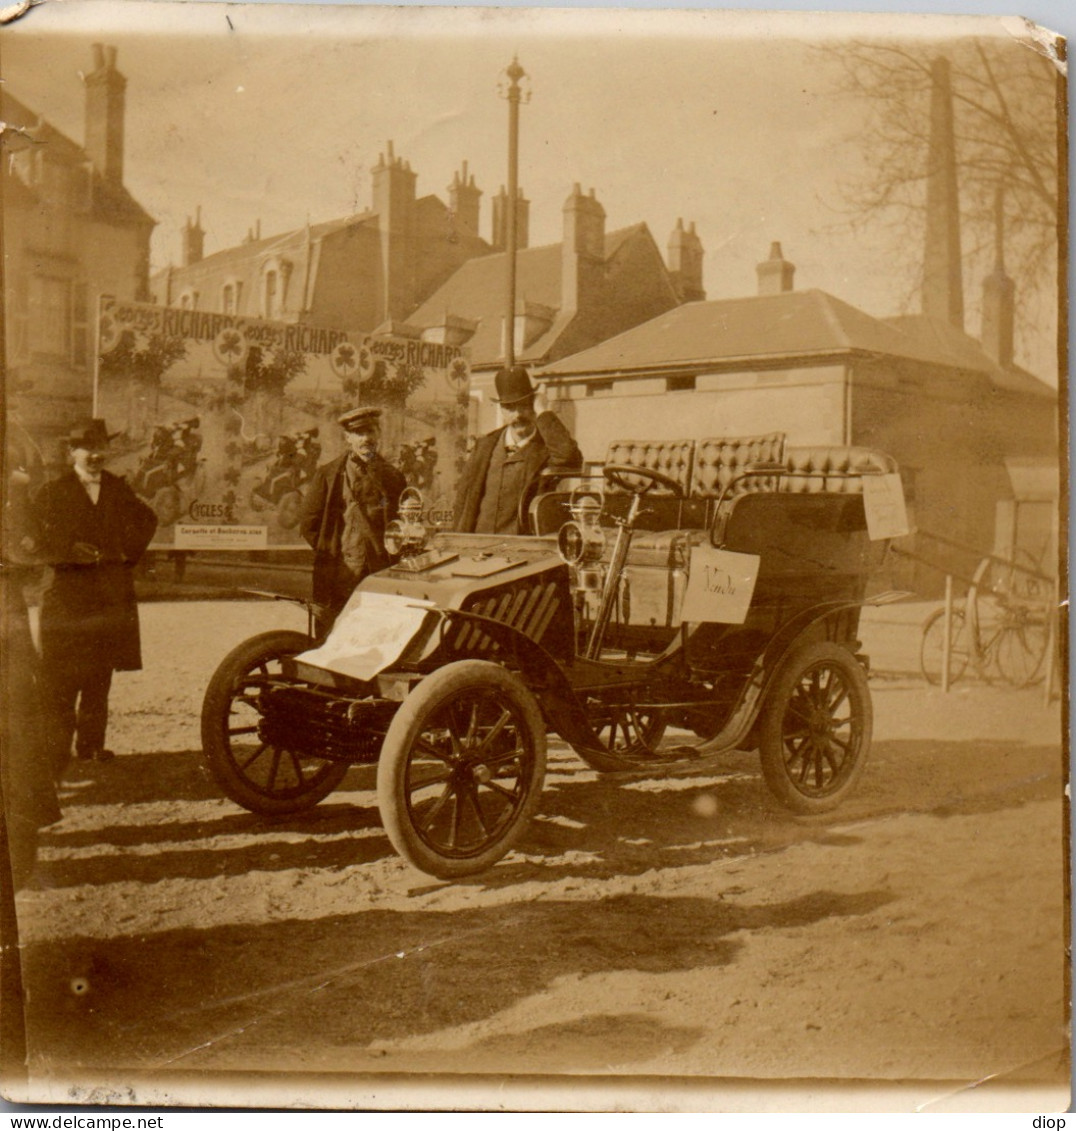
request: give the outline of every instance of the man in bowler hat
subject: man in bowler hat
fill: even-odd
[[[362,578],[391,564],[383,545],[386,525],[397,516],[400,496],[406,485],[404,475],[379,454],[381,410],[375,407],[353,408],[339,417],[349,451],[318,468],[304,499],[300,520],[300,533],[314,550],[313,602],[322,608],[316,617],[319,635],[324,636]]]
[[[124,480],[104,469],[110,437],[103,420],[89,417],[73,426],[67,440],[72,469],[40,489],[32,505],[31,537],[42,560],[52,568],[52,578],[42,597],[40,619],[43,689],[47,715],[48,745],[53,772],[59,779],[73,752],[82,760],[108,761],[113,755],[105,746],[109,694],[113,671],[141,669],[140,630],[133,574],[157,527],[157,517]]]
[[[455,512],[455,527],[458,531],[515,535],[520,532],[519,506],[531,495],[543,471],[571,472],[581,470],[583,460],[579,447],[556,415],[550,411],[536,412],[536,392],[526,368],[516,366],[499,370],[495,376],[496,399],[506,425],[478,439],[468,461],[457,494]]]

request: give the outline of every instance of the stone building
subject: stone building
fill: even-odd
[[[155,222],[124,187],[124,127],[126,80],[116,66],[116,48],[94,45],[92,70],[85,74],[85,135],[81,147],[4,88],[0,88],[0,113],[6,125],[2,191],[5,252],[6,383],[7,405],[53,460],[57,441],[76,417],[92,411],[95,304],[98,293],[110,293],[127,300],[148,300],[149,244]]]
[[[515,361],[526,366],[541,366],[594,345],[689,301],[705,298],[702,281],[703,247],[694,227],[679,220],[668,242],[667,263],[645,223],[606,232],[606,212],[592,189],[585,195],[577,183],[563,205],[563,238],[560,243],[518,250],[516,258],[516,300],[512,328]],[[467,262],[406,319],[423,339],[467,346],[471,354],[472,392],[475,398],[474,429],[481,433],[496,426],[496,409],[489,399],[494,371],[504,364],[507,344],[507,254],[500,252]]]
[[[183,230],[183,262],[153,276],[154,301],[160,304],[362,332],[404,319],[467,260],[490,253],[491,244],[478,235],[480,192],[464,161],[448,190],[447,203],[434,195],[416,196],[417,175],[406,161],[396,155],[391,140],[372,170],[372,204],[368,211],[263,238],[258,222],[242,244],[206,255],[200,209]]]
[[[985,322],[978,342],[951,321],[926,314],[878,320],[823,291],[793,289],[794,268],[774,243],[770,256],[758,265],[758,294],[742,298],[685,304],[627,332],[543,367],[538,374],[555,391],[557,406],[589,460],[600,461],[612,440],[693,438],[786,432],[789,445],[861,445],[885,450],[900,462],[908,501],[917,526],[975,547],[1009,554],[1017,545],[1044,563],[1056,558],[1057,391],[1012,362],[1012,285],[999,267],[986,281]]]

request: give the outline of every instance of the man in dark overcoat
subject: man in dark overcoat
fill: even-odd
[[[41,488],[32,506],[32,537],[41,559],[52,568],[52,579],[42,597],[40,622],[43,686],[48,717],[48,744],[53,771],[59,778],[71,757],[73,740],[77,758],[107,761],[113,756],[105,747],[109,694],[113,671],[138,670],[142,667],[138,610],[133,574],[157,527],[157,517],[122,478],[104,470],[109,438],[104,420],[87,418],[74,426],[67,438],[73,469]]]
[[[518,366],[499,370],[495,376],[496,401],[501,407],[504,426],[479,438],[470,456],[457,491],[454,526],[457,531],[498,534],[520,534],[519,514],[521,502],[530,497],[543,472],[571,472],[581,470],[583,460],[580,450],[565,426],[553,412],[536,410],[536,392],[526,368]]]
[[[8,478],[3,507],[0,571],[0,778],[12,876],[16,889],[27,881],[33,869],[39,830],[61,819],[54,778],[47,752],[40,658],[33,642],[24,589],[40,581],[40,565],[32,551],[33,542],[29,525],[29,501],[43,479],[43,465],[36,444],[13,417],[6,421],[4,470]]]
[[[316,616],[318,636],[324,636],[362,578],[391,564],[383,543],[386,525],[397,516],[400,497],[406,485],[404,475],[379,454],[381,409],[371,407],[351,409],[339,417],[349,451],[318,468],[303,501],[299,527],[303,537],[314,550],[312,601],[320,608]]]

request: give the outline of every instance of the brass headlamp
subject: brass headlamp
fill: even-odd
[[[572,493],[568,505],[572,520],[565,523],[558,532],[558,553],[565,562],[574,566],[593,565],[601,560],[605,545],[605,535],[599,523],[604,498],[589,488],[576,488]]]
[[[398,517],[387,525],[384,534],[384,547],[391,556],[407,557],[421,553],[425,547],[427,539],[427,530],[422,521],[423,501],[421,493],[415,488],[406,488],[401,495],[398,510]]]

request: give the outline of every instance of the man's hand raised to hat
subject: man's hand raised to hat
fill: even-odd
[[[549,406],[546,394],[546,387],[544,383],[540,383],[535,386],[534,401],[534,411],[536,416],[549,411]]]

